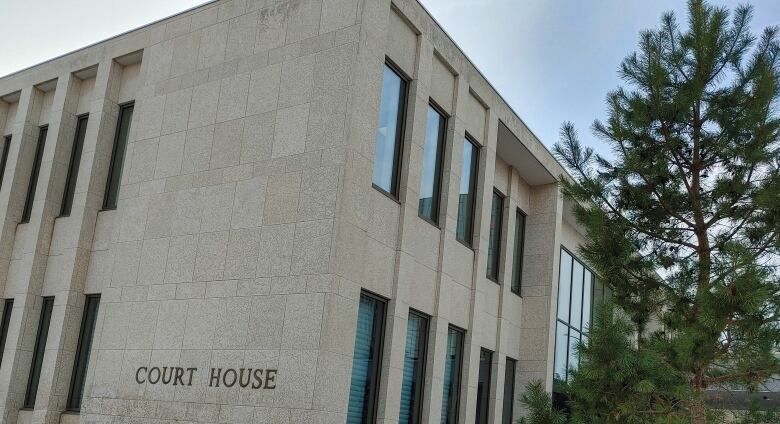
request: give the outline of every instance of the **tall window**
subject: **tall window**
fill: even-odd
[[[0,324],[0,365],[2,364],[2,360],[4,353],[5,345],[7,337],[8,330],[10,325],[10,321],[13,307],[13,299],[5,299],[3,303],[2,321]]]
[[[400,404],[399,424],[415,424],[421,422],[421,417],[427,341],[428,327],[428,317],[414,311],[410,311],[408,320],[404,362],[402,386]]]
[[[71,212],[79,168],[81,158],[88,120],[88,115],[83,115],[78,117],[77,125],[72,147],[68,171],[66,179],[65,189],[61,206],[60,216],[69,216]]]
[[[406,91],[406,81],[389,65],[385,65],[384,71],[379,113],[379,119],[376,137],[375,153],[373,175],[373,182],[374,186],[385,192],[395,196],[397,192],[397,185],[403,128]]]
[[[508,357],[506,359],[503,403],[502,424],[513,424],[514,401],[515,395],[516,362],[517,361]]]
[[[477,393],[476,419],[475,424],[487,424],[489,417],[490,401],[489,403],[492,366],[492,352],[483,348],[480,352],[480,358]]]
[[[583,263],[562,248],[560,263],[557,318],[554,379],[558,381],[567,381],[569,370],[577,367],[578,363],[576,352],[577,343],[581,340],[587,340],[587,329],[590,323],[592,304],[592,296],[594,281],[594,277],[591,271],[585,267]]]
[[[500,248],[502,228],[504,196],[494,188],[491,209],[491,216],[489,232],[489,240],[487,256],[487,277],[494,281],[498,281],[500,260]]]
[[[3,148],[2,153],[0,157],[0,188],[1,188],[9,153],[12,137],[11,135],[6,135],[4,138]]]
[[[361,293],[358,314],[357,327],[347,417],[347,424],[365,424],[375,422],[376,416],[377,396],[379,385],[379,375],[385,314],[385,301],[366,293]]]
[[[526,215],[518,208],[516,212],[515,230],[514,253],[514,258],[512,276],[511,291],[519,296],[521,293],[524,246],[525,231],[526,221]]]
[[[423,152],[423,160],[418,211],[419,216],[432,222],[438,223],[443,150],[445,137],[446,120],[442,113],[433,105],[428,106],[425,142]]]
[[[71,382],[70,391],[67,404],[67,409],[73,411],[78,411],[80,410],[89,359],[94,333],[100,299],[100,295],[90,295],[86,297],[84,313],[82,320],[75,360]]]
[[[43,361],[48,333],[54,301],[54,297],[44,297],[33,354],[31,365],[23,407],[29,409],[34,408],[35,404],[41,369]]]
[[[123,166],[127,144],[127,140],[128,136],[134,108],[133,102],[120,106],[111,160],[104,198],[103,210],[110,210],[116,209],[117,205]]]
[[[29,181],[27,194],[24,206],[21,222],[25,223],[29,222],[31,215],[35,194],[38,179],[43,155],[48,128],[48,126],[43,126],[39,128],[39,134],[33,164]]]
[[[442,401],[441,424],[455,424],[458,422],[459,400],[462,369],[462,360],[464,332],[453,327],[449,327],[448,334],[444,379],[443,384],[444,389]]]
[[[472,244],[474,213],[474,206],[478,160],[478,148],[468,137],[463,140],[463,155],[462,159],[459,192],[456,234],[456,238],[468,245]]]

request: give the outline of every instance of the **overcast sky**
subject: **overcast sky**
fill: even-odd
[[[574,121],[584,140],[603,152],[605,148],[590,135],[589,127],[593,120],[604,115],[604,99],[607,92],[619,85],[616,69],[623,57],[635,49],[638,32],[642,29],[656,26],[663,11],[674,10],[684,19],[685,0],[421,0],[426,7],[541,140],[550,147],[556,140],[561,123],[566,120]],[[203,3],[198,0],[0,0],[3,22],[0,26],[0,75],[4,75]],[[755,7],[754,32],[767,26],[780,24],[780,0],[752,0]],[[716,0],[715,4],[734,6],[736,1]]]

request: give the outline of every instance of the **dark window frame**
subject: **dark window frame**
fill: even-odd
[[[47,339],[49,330],[54,303],[54,297],[43,297],[41,311],[36,338],[26,390],[22,409],[34,409],[45,352]]]
[[[513,420],[516,383],[517,360],[514,359],[507,356],[506,359],[503,403],[502,420],[502,424],[513,424]],[[510,369],[510,363],[511,365],[511,372]]]
[[[12,140],[12,135],[4,135],[4,143],[2,155],[0,157],[0,188],[2,188],[2,184],[9,154],[11,144]]]
[[[465,215],[465,218],[469,220],[469,230],[466,239],[461,239],[457,234],[457,219],[456,222],[456,240],[473,250],[474,240],[475,214],[477,198],[477,181],[479,178],[479,168],[481,156],[481,146],[470,134],[466,133],[464,140],[471,144],[474,149],[474,156],[471,171],[472,176],[469,190],[473,197],[469,210]],[[464,175],[460,175],[461,180]],[[458,210],[458,216],[460,215]]]
[[[390,192],[377,185],[373,180],[373,168],[372,171],[372,187],[389,197],[397,202],[399,201],[399,185],[403,161],[403,149],[404,145],[409,94],[409,86],[412,79],[397,65],[387,56],[385,59],[385,66],[398,76],[402,83],[401,98],[399,102],[399,112],[397,115],[397,133],[395,139],[394,160],[391,178]],[[380,112],[381,110],[381,94],[380,92]],[[376,148],[376,139],[374,142]]]
[[[78,175],[85,137],[89,118],[89,114],[88,113],[77,116],[77,123],[73,140],[66,180],[59,217],[65,217],[70,216],[72,209]]]
[[[2,365],[2,361],[4,354],[5,346],[8,332],[10,324],[10,320],[12,315],[14,299],[4,299],[3,305],[2,321],[0,321],[0,366]]]
[[[511,286],[511,291],[521,297],[522,284],[523,262],[527,223],[527,215],[522,209],[518,208],[516,209],[515,230],[514,257],[512,281]],[[521,219],[522,216],[522,226],[520,225]]]
[[[376,422],[380,388],[382,383],[381,378],[381,371],[383,358],[385,329],[387,317],[387,299],[365,290],[361,290],[360,297],[364,296],[373,299],[382,309],[375,315],[379,318],[374,321],[372,329],[372,350],[377,359],[368,370],[369,380],[375,383],[369,386],[369,394],[366,396],[367,402],[363,411],[363,422]]]
[[[22,215],[20,223],[29,223],[30,220],[36,192],[36,188],[41,168],[46,139],[48,135],[48,125],[39,126],[39,131],[35,154],[33,161],[30,177],[28,181],[28,188],[26,196]]]
[[[67,411],[77,412],[80,411],[85,381],[88,368],[91,350],[94,339],[94,333],[97,323],[97,315],[99,311],[99,305],[101,296],[98,294],[86,295],[77,348],[75,356],[66,408]]]
[[[418,203],[418,216],[422,219],[438,228],[440,227],[440,220],[442,193],[442,185],[444,166],[444,160],[447,143],[447,128],[451,116],[431,98],[428,106],[441,116],[439,127],[436,162],[434,172],[435,177],[433,199],[435,199],[435,207],[432,207],[431,213],[433,218],[428,217],[423,214]],[[423,173],[423,167],[421,170],[421,176]],[[427,125],[427,115],[426,117],[426,127]],[[423,158],[425,153],[423,149]]]
[[[415,373],[415,383],[412,392],[412,406],[410,423],[417,424],[422,422],[422,411],[425,398],[424,394],[425,390],[425,379],[427,371],[427,358],[430,327],[430,316],[426,314],[410,308],[409,315],[413,315],[424,320],[424,329],[420,333],[420,338],[417,343],[420,347],[419,362],[419,366]]]
[[[492,361],[494,352],[485,348],[480,348],[480,356],[478,376],[477,381],[478,385],[477,394],[477,400],[475,416],[475,424],[488,424],[490,417],[490,406],[493,365]],[[487,360],[486,381],[480,381],[483,370],[482,366],[485,362],[483,359],[483,355],[487,355],[488,361]]]
[[[501,264],[501,257],[502,251],[501,247],[503,231],[503,212],[506,196],[501,191],[494,187],[491,199],[491,216],[489,232],[489,237],[487,256],[487,263],[486,278],[494,282],[499,283],[501,272],[500,268]],[[497,199],[500,202],[497,219],[497,231],[493,233],[493,213],[494,203]],[[495,250],[493,257],[493,263],[491,264],[490,249],[491,244],[490,240],[495,233],[496,239],[494,244]],[[491,265],[494,271],[491,274]]]
[[[454,369],[452,373],[450,384],[450,400],[448,400],[448,411],[442,411],[441,423],[454,424],[459,422],[461,395],[462,389],[463,363],[463,358],[465,347],[465,341],[466,331],[453,325],[448,325],[448,331],[447,350],[445,350],[445,355],[448,355],[449,345],[449,335],[451,331],[459,334],[459,345],[457,348],[457,355],[454,361]],[[445,358],[445,369],[446,367],[446,362],[449,358]]]
[[[119,195],[119,189],[121,185],[121,181],[130,130],[134,113],[135,101],[130,101],[119,105],[119,110],[113,143],[109,169],[107,177],[102,206],[103,211],[116,209],[118,205]],[[126,113],[130,114],[127,123],[124,140],[119,139],[122,134],[122,125]],[[121,152],[117,151],[121,149]]]

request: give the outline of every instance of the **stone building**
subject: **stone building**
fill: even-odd
[[[0,412],[4,423],[364,423],[508,423],[522,414],[517,397],[528,380],[543,379],[550,390],[575,359],[570,347],[586,328],[593,298],[603,295],[592,273],[575,256],[582,236],[556,182],[566,172],[420,4],[415,0],[218,0],[1,78],[0,82],[0,285],[3,300],[0,327]]]

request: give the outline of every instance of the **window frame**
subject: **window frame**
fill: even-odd
[[[397,202],[399,201],[399,183],[403,160],[403,151],[405,135],[409,93],[409,87],[411,79],[405,72],[388,57],[386,56],[384,66],[388,68],[399,77],[402,83],[401,98],[399,102],[399,112],[397,116],[397,133],[395,139],[394,153],[390,188],[390,192],[376,184],[373,177],[373,167],[372,170],[372,187],[389,197]],[[381,114],[381,106],[382,100],[380,91],[380,104],[379,111]],[[374,157],[374,166],[376,166],[376,151]],[[377,130],[380,121],[377,118]],[[376,138],[374,144],[376,150]]]
[[[48,136],[48,124],[37,127],[39,128],[38,139],[36,144],[36,148],[29,180],[28,181],[28,187],[21,219],[20,223],[24,224],[30,222],[33,205],[41,166],[42,166],[42,159],[45,147],[46,140]]]
[[[451,331],[459,335],[459,344],[457,348],[457,355],[454,364],[455,368],[452,373],[450,384],[450,396],[455,402],[448,401],[447,405],[448,407],[447,411],[442,410],[441,419],[441,424],[455,424],[459,423],[462,388],[463,364],[463,359],[465,348],[465,342],[466,330],[450,324],[448,328],[447,349],[445,349],[445,355],[448,355],[449,345],[449,336]],[[445,371],[448,358],[445,356]],[[443,391],[447,387],[443,385]]]
[[[418,198],[418,217],[440,229],[440,220],[442,193],[442,185],[445,153],[447,144],[447,129],[451,116],[445,112],[443,108],[438,105],[433,98],[429,98],[428,106],[436,112],[441,118],[437,142],[437,155],[434,173],[435,177],[433,199],[435,199],[435,207],[432,208],[432,218],[425,216],[421,211],[419,201],[422,200]],[[421,168],[421,177],[424,173],[424,160],[425,150],[423,145],[423,165]],[[426,113],[426,128],[428,121],[428,117]],[[422,191],[422,187],[420,187],[420,195]],[[422,184],[422,178],[420,183]]]
[[[101,211],[117,210],[119,198],[119,192],[124,165],[126,157],[128,141],[132,124],[132,119],[135,114],[135,101],[133,100],[118,105],[119,107],[119,112],[117,116],[115,133],[113,139],[112,150],[106,182]],[[122,144],[122,152],[118,152],[124,114],[128,113],[129,110],[130,116],[127,124],[126,135]]]
[[[77,122],[71,150],[71,152],[61,204],[59,217],[65,217],[70,216],[72,209],[81,158],[83,151],[83,146],[86,135],[87,126],[89,121],[89,113],[85,113],[77,116]]]
[[[466,239],[462,239],[457,235],[458,221],[456,218],[456,227],[455,230],[456,240],[470,249],[474,250],[474,239],[475,215],[477,196],[477,181],[479,177],[479,164],[481,157],[481,146],[470,134],[466,133],[463,139],[464,143],[470,143],[474,149],[474,158],[472,159],[473,165],[470,169],[471,173],[471,178],[469,186],[470,193],[473,197],[469,210],[465,215],[469,223],[469,230]],[[458,208],[457,217],[460,217],[460,203],[458,198]],[[461,160],[464,159],[465,152],[462,151]],[[460,196],[460,183],[458,186],[458,196]],[[461,173],[460,177],[462,181],[463,176]],[[461,169],[463,164],[461,162]]]
[[[418,361],[419,367],[416,371],[415,379],[412,391],[412,406],[410,412],[410,423],[417,424],[422,423],[422,412],[425,399],[425,381],[427,370],[427,358],[430,327],[430,316],[419,311],[409,308],[409,317],[413,315],[423,320],[424,324],[418,342],[418,346],[420,346],[420,352]],[[402,391],[404,381],[402,376]],[[399,415],[399,423],[401,418]],[[404,363],[406,358],[404,356]]]
[[[99,294],[90,294],[85,297],[84,309],[82,317],[77,347],[75,355],[66,407],[66,411],[76,412],[80,411],[83,398],[83,392],[85,385],[92,345],[94,341],[94,334],[97,323],[97,316],[99,312],[101,295]],[[81,386],[79,389],[80,393],[77,399],[75,396],[77,386]],[[91,305],[95,309],[90,309]]]
[[[30,371],[28,377],[22,409],[34,409],[38,390],[47,341],[51,320],[55,298],[52,296],[42,297],[41,312],[36,335],[36,339],[32,357]]]
[[[14,298],[8,298],[3,300],[3,306],[2,319],[0,322],[0,367],[1,367],[4,354],[5,346],[7,338],[8,331],[10,326],[10,322],[13,310]]]
[[[490,225],[488,233],[488,241],[486,274],[486,278],[491,281],[498,283],[500,282],[501,270],[500,271],[502,250],[501,247],[503,231],[503,213],[506,197],[501,191],[494,187],[491,198],[490,217]],[[493,232],[493,217],[494,203],[497,199],[500,203],[498,211],[497,222],[497,231]],[[491,244],[490,239],[495,235],[496,237],[495,244],[495,251],[493,254],[493,263],[491,264]],[[494,272],[495,273],[491,274],[491,265]]]
[[[527,215],[519,206],[516,210],[515,219],[515,235],[514,252],[512,278],[510,289],[515,294],[522,297],[522,285],[523,261],[527,224]],[[520,222],[520,217],[522,217],[522,226],[518,225]],[[517,234],[520,229],[523,234]]]
[[[4,143],[2,155],[0,157],[0,188],[1,190],[7,164],[10,148],[12,140],[12,134],[3,136],[3,143]]]
[[[375,422],[376,418],[379,401],[379,394],[382,382],[381,379],[381,371],[383,358],[385,330],[387,317],[387,306],[388,300],[385,298],[365,290],[361,290],[360,297],[364,296],[374,300],[381,306],[381,311],[377,314],[378,318],[374,321],[372,329],[372,338],[377,340],[376,345],[372,346],[377,359],[371,368],[369,368],[367,374],[376,383],[369,386],[369,393],[366,397],[368,401],[362,414],[364,422]],[[352,378],[352,370],[350,370],[350,387]],[[349,413],[349,400],[348,405],[347,413]]]

